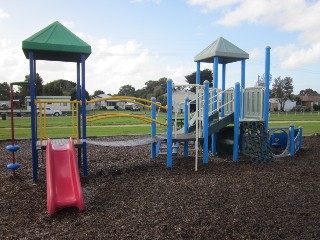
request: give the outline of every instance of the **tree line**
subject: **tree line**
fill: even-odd
[[[270,79],[270,83],[272,82],[270,89],[270,98],[276,98],[280,105],[280,111],[284,111],[285,104],[287,100],[297,101],[297,105],[301,105],[301,100],[299,96],[303,95],[316,96],[320,96],[320,94],[309,88],[300,91],[298,95],[293,95],[293,79],[290,77],[281,78],[280,76],[274,79]],[[120,96],[132,96],[147,99],[151,99],[151,97],[155,97],[161,104],[166,105],[166,100],[167,78],[163,77],[157,80],[148,80],[143,88],[137,89],[129,84],[121,86],[117,94],[114,94]],[[68,80],[61,79],[55,80],[46,84],[43,84],[43,79],[37,72],[36,77],[36,92],[37,96],[71,96],[71,100],[76,99],[76,83]],[[19,100],[19,107],[24,107],[25,101],[25,97],[30,95],[29,86],[19,86],[17,90],[14,92],[15,98]],[[10,98],[10,85],[6,82],[0,83],[0,101],[8,101]],[[200,85],[207,79],[210,83],[210,87],[212,87],[213,74],[211,69],[205,69],[200,72]],[[185,77],[186,84],[196,84],[196,72],[193,72]],[[87,91],[86,94],[86,99],[89,100],[100,94],[104,94],[106,92],[102,90],[96,90],[91,97]],[[258,81],[256,82],[256,86],[264,86],[264,75],[258,77]],[[30,82],[30,76],[26,74],[24,81]],[[195,87],[188,87],[190,91],[195,92]],[[315,110],[320,110],[318,105],[314,105]]]
[[[36,96],[71,96],[71,100],[76,99],[76,83],[68,80],[58,79],[60,80],[55,80],[46,84],[43,84],[43,80],[41,76],[37,73],[35,78],[36,84]],[[14,99],[18,100],[18,107],[25,107],[25,98],[30,95],[30,91],[29,84],[25,86],[18,86],[18,89],[14,91]],[[10,85],[6,82],[0,84],[0,101],[6,101],[10,100]],[[26,75],[24,81],[26,82],[30,82],[30,75]],[[87,91],[86,96],[87,100],[91,99]]]

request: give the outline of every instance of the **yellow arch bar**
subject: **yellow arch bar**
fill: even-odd
[[[139,119],[148,123],[150,123],[154,122],[164,126],[167,126],[167,122],[163,122],[158,120],[153,119],[149,117],[142,116],[140,115],[128,114],[122,113],[124,114],[118,113],[112,114],[108,113],[110,114],[100,114],[89,116],[87,118],[87,122],[91,122],[104,119],[116,117],[131,117]]]
[[[123,101],[135,103],[146,107],[151,108],[151,105],[154,105],[162,109],[167,110],[167,106],[163,106],[157,103],[155,103],[149,100],[135,97],[125,96],[112,96],[114,97],[109,97],[87,101],[87,103],[93,103],[102,101],[115,100],[121,100]],[[144,105],[146,104],[150,104],[150,106]],[[141,102],[143,103],[140,103]]]

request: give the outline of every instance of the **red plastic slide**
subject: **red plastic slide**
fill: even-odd
[[[49,214],[52,215],[57,209],[69,207],[78,207],[81,212],[85,207],[83,194],[79,174],[78,167],[75,156],[75,149],[73,140],[70,138],[67,145],[59,146],[52,145],[51,139],[48,139],[46,150],[46,171],[47,183],[46,181],[47,189],[47,209]]]

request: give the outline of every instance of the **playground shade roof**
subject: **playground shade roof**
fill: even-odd
[[[200,62],[213,63],[214,61],[214,57],[219,57],[219,63],[223,64],[224,62],[225,64],[243,60],[244,59],[248,59],[250,55],[230,42],[222,37],[220,37],[212,43],[206,48],[205,49],[195,56],[194,61],[196,62]]]
[[[64,61],[67,62],[81,62],[81,55],[84,54],[86,59],[91,53],[91,46],[89,45],[81,39],[60,23],[56,21],[33,35],[22,42],[22,48],[26,57],[29,58],[29,52],[34,52],[34,58],[37,60]]]

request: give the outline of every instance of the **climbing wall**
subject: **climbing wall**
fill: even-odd
[[[265,130],[264,123],[263,121],[245,121],[240,124],[241,128],[240,130],[242,142],[242,151],[244,154],[249,156],[252,161],[256,163],[266,163],[274,161],[274,158],[270,147],[268,138],[268,134]]]

